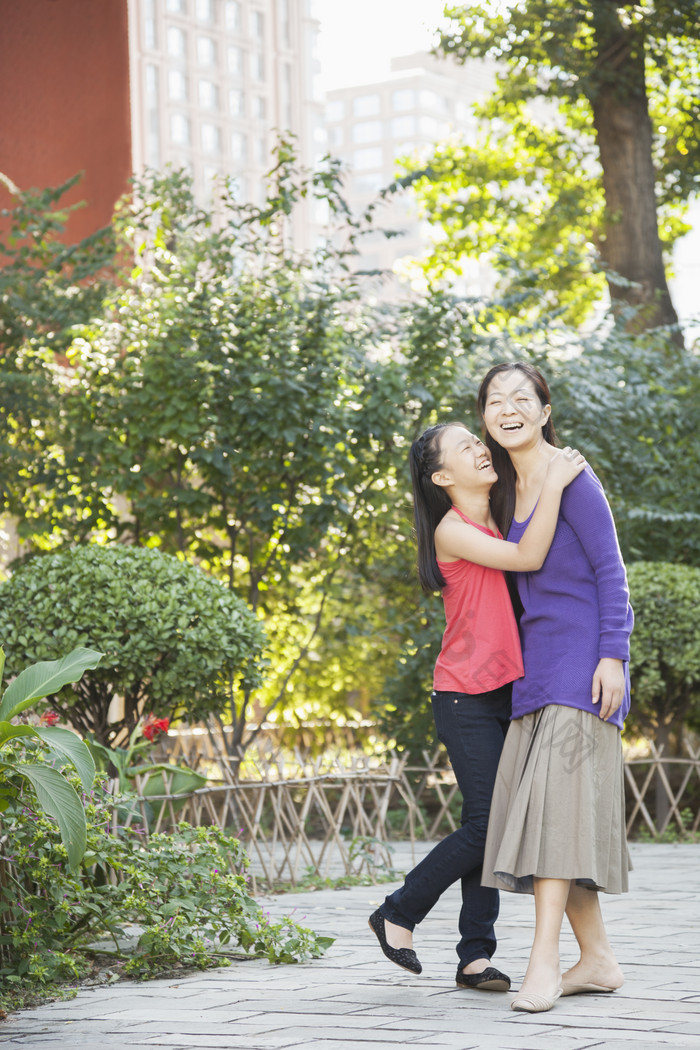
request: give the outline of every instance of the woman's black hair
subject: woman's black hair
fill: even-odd
[[[491,490],[491,509],[502,535],[506,538],[514,516],[516,473],[508,453],[485,430],[485,443],[491,452],[493,465],[498,477],[498,481]],[[549,387],[544,377],[537,368],[525,362],[515,362],[496,365],[488,371],[480,386],[477,399],[479,411],[483,420],[488,394],[488,389],[495,376],[505,372],[518,371],[531,382],[542,406],[551,404]],[[550,416],[542,428],[542,435],[549,444],[557,446],[557,438],[554,426]]]
[[[429,428],[412,444],[409,455],[413,494],[414,518],[418,552],[417,569],[422,588],[427,594],[443,588],[446,583],[437,563],[434,538],[435,529],[452,504],[444,487],[434,484],[432,474],[441,469],[442,455],[440,444],[442,430],[450,426],[463,424],[438,424]]]

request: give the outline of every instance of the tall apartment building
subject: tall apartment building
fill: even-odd
[[[323,148],[323,107],[313,84],[318,64],[315,56],[318,22],[314,16],[312,0],[129,0],[129,16],[133,151],[134,169],[163,168],[169,164],[190,170],[199,200],[207,201],[216,175],[234,175],[241,199],[259,203],[264,192],[263,177],[270,166],[272,148],[280,131],[294,132],[300,161],[311,167]],[[298,231],[299,239],[308,240],[303,218]]]
[[[382,80],[330,91],[326,102],[326,125],[330,152],[344,160],[349,168],[345,195],[354,212],[359,213],[384,188],[396,178],[398,157],[419,154],[454,132],[472,140],[478,127],[471,106],[491,89],[495,69],[491,64],[475,61],[464,66],[423,53],[392,59],[390,74]],[[421,222],[412,195],[407,191],[379,210],[377,221],[379,225],[404,231],[402,237],[387,239],[377,232],[365,239],[360,266],[402,272],[401,260],[405,257],[419,257],[424,254],[430,235],[430,226]],[[481,287],[488,282],[488,269],[469,263],[470,279]]]

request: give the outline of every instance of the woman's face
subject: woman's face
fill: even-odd
[[[483,416],[486,428],[491,437],[508,452],[527,447],[541,439],[543,427],[549,417],[551,409],[549,405],[542,405],[532,381],[516,369],[496,374],[488,387]]]

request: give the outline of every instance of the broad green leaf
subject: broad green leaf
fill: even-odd
[[[79,647],[60,660],[39,662],[24,669],[8,687],[0,704],[0,719],[8,720],[29,706],[35,701],[57,692],[66,684],[78,681],[86,670],[95,668],[104,654],[95,650]]]
[[[3,720],[0,724],[0,746],[15,738],[26,736],[33,736],[37,733],[34,728],[26,725],[16,725]]]
[[[35,730],[36,735],[48,744],[54,750],[71,761],[79,774],[84,790],[89,791],[92,786],[95,775],[95,764],[87,746],[76,734],[67,729],[59,727],[40,727]]]
[[[46,813],[57,821],[62,840],[68,852],[69,865],[73,869],[77,867],[85,851],[87,839],[86,819],[83,807],[77,793],[60,772],[48,766],[32,765],[17,763],[12,768],[31,783],[36,793],[39,804]]]

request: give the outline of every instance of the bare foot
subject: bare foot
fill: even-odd
[[[412,931],[392,923],[384,918],[384,925],[386,938],[389,945],[393,948],[397,949],[406,948],[413,949],[413,938]]]
[[[616,990],[624,984],[624,975],[613,954],[593,959],[582,959],[562,975],[563,995],[573,994],[577,991]]]

